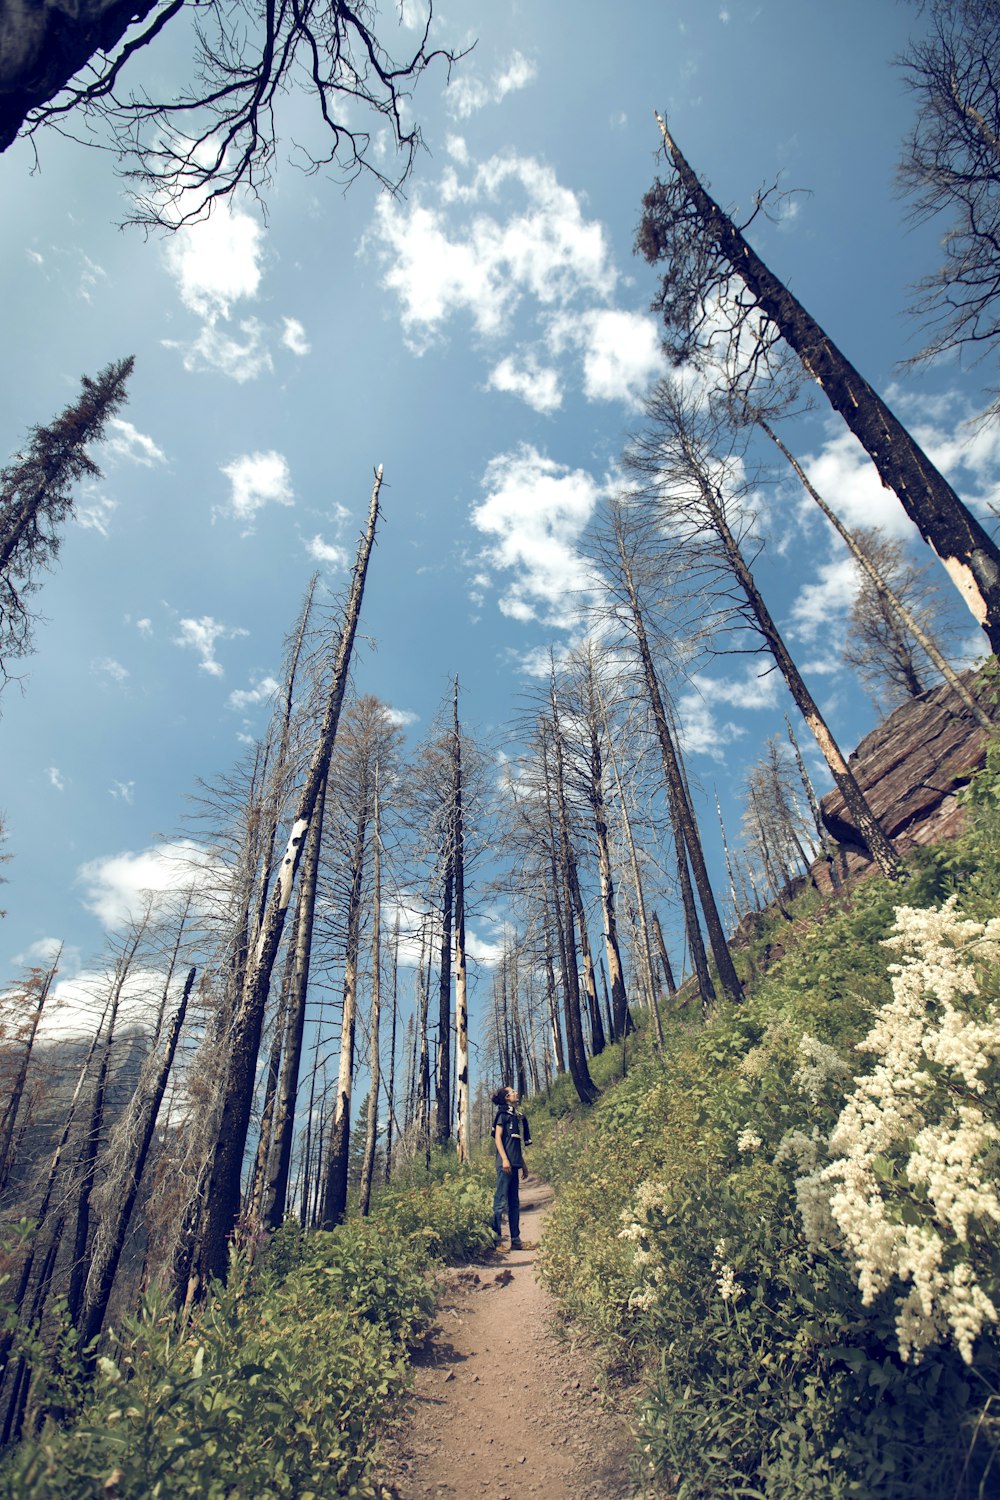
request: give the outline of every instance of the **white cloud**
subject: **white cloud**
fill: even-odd
[[[185,306],[206,321],[230,317],[233,302],[257,296],[262,275],[263,234],[260,224],[241,208],[230,203],[216,202],[208,219],[173,230],[165,243],[165,260]]]
[[[320,534],[316,534],[306,544],[308,553],[311,558],[322,565],[336,567],[344,567],[348,560],[348,555],[345,549],[335,544],[327,543]]]
[[[79,262],[80,278],[78,288],[80,297],[87,302],[91,302],[93,293],[97,290],[101,283],[107,281],[107,274],[103,267],[89,259],[90,258],[81,252]]]
[[[148,468],[166,461],[166,455],[151,437],[140,432],[131,422],[118,418],[112,418],[108,424],[109,433],[102,445],[105,453],[112,457],[127,460]]]
[[[846,428],[839,431],[824,444],[818,455],[807,456],[803,461],[803,466],[817,491],[848,527],[880,527],[892,535],[912,539],[916,531],[894,492],[884,487],[872,462],[853,434]],[[801,504],[802,512],[811,516],[818,514],[814,502],[803,493]]]
[[[550,331],[551,346],[556,352],[570,342],[582,349],[584,392],[589,400],[618,400],[636,406],[654,380],[665,373],[665,363],[656,322],[648,315],[616,309],[593,309],[581,314],[563,314],[553,320]]]
[[[388,723],[395,727],[408,727],[418,722],[420,716],[415,712],[386,706],[384,710],[384,717]]]
[[[215,646],[217,641],[248,635],[248,631],[242,628],[230,628],[208,616],[197,619],[187,618],[180,621],[180,632],[174,639],[174,644],[195,650],[201,657],[200,669],[213,676],[224,676],[224,669],[215,656]]]
[[[461,165],[468,165],[470,161],[470,156],[465,138],[458,135],[448,135],[446,139],[446,149],[449,155]]]
[[[297,356],[305,356],[311,352],[311,346],[308,340],[303,324],[295,318],[284,317],[281,343]]]
[[[88,503],[77,503],[73,513],[74,520],[81,528],[95,530],[105,537],[110,535],[110,519],[118,507],[118,502],[109,497],[99,498],[92,491],[88,498]]]
[[[136,621],[136,627],[143,636],[152,636],[153,632],[152,621],[147,616]]]
[[[497,456],[489,464],[483,482],[488,497],[471,512],[475,528],[494,539],[485,554],[493,567],[515,572],[515,579],[499,600],[502,613],[521,621],[537,620],[566,629],[578,621],[586,597],[592,593],[595,581],[591,567],[576,551],[601,492],[595,480],[583,470],[571,470],[542,455],[532,446],[522,445],[518,450]]]
[[[529,352],[520,363],[516,357],[508,356],[501,360],[490,374],[488,384],[490,388],[519,395],[535,410],[544,414],[558,409],[562,403],[562,394],[559,382],[559,372],[553,367],[540,365],[536,357]]]
[[[489,81],[475,78],[465,67],[448,86],[446,100],[451,114],[460,119],[466,118],[489,104],[498,104],[509,94],[527,87],[537,76],[537,66],[516,49],[506,64],[495,71]]]
[[[152,847],[138,853],[127,851],[85,862],[77,870],[77,884],[84,888],[83,903],[100,921],[106,929],[114,929],[143,913],[150,899],[164,898],[195,887],[207,903],[222,893],[228,881],[228,874],[222,863],[201,846],[190,840],[180,840]]]
[[[33,263],[39,266],[44,265],[44,258],[42,254],[31,248],[26,248],[26,254]]]
[[[220,469],[231,482],[230,510],[234,516],[249,523],[249,529],[257,512],[269,502],[289,506],[294,503],[289,467],[283,455],[273,450],[242,455]]]
[[[32,967],[49,968],[58,956],[59,960],[58,972],[66,974],[79,967],[79,948],[64,945],[60,938],[45,936],[32,943],[23,951],[13,956],[12,963],[20,967]]]
[[[114,780],[109,790],[109,795],[116,800],[120,800],[130,806],[134,803],[135,780],[124,782]]]
[[[65,789],[65,781],[60,769],[54,766],[47,767],[47,773],[50,784],[56,791],[63,792]]]
[[[270,676],[266,676],[256,682],[252,688],[244,690],[235,690],[231,692],[227,701],[229,706],[238,711],[243,712],[248,708],[259,705],[270,700],[279,689],[280,685],[277,680]]]
[[[130,676],[129,670],[113,657],[107,657],[94,664],[94,671],[119,684],[124,683]]]
[[[609,124],[614,129],[621,129],[625,128],[628,122],[627,114],[623,111],[617,111],[609,117]]]
[[[859,587],[859,576],[857,567],[849,554],[843,553],[818,568],[817,581],[802,586],[793,604],[791,614],[797,636],[805,640],[813,640],[818,632],[828,630],[832,621],[844,615],[852,606]]]
[[[679,737],[682,748],[690,754],[705,754],[718,761],[724,759],[723,748],[745,732],[739,725],[729,721],[719,724],[709,704],[699,691],[681,694],[677,701],[677,711],[679,723]]]
[[[429,208],[417,200],[406,208],[385,196],[377,208],[377,242],[384,266],[383,284],[399,297],[404,329],[414,347],[423,348],[450,317],[461,311],[469,315],[477,334],[492,338],[502,331],[523,298],[530,297],[543,307],[563,307],[581,292],[604,300],[617,280],[605,231],[599,222],[585,219],[578,196],[559,184],[552,169],[534,159],[507,153],[493,157],[477,169],[469,183],[463,186],[452,168],[447,169],[439,188],[442,208]],[[495,202],[508,189],[517,190],[527,202],[498,218],[480,209],[463,225],[452,229],[445,209],[462,205],[473,208]]]
[[[264,341],[265,331],[263,326],[256,318],[248,318],[239,323],[242,341],[214,322],[206,322],[195,340],[187,344],[163,339],[164,346],[181,350],[185,369],[191,372],[215,370],[242,384],[274,368],[272,358]]]
[[[725,703],[744,709],[774,708],[778,702],[778,686],[781,679],[769,656],[766,660],[748,665],[742,678],[711,678],[703,674],[696,674],[692,680],[693,685],[708,704]]]

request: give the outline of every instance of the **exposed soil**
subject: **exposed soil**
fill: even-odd
[[[592,1357],[556,1331],[555,1305],[535,1273],[536,1245],[553,1195],[550,1188],[532,1177],[521,1184],[523,1250],[499,1253],[486,1265],[449,1271],[443,1279],[436,1326],[427,1345],[415,1357],[415,1388],[406,1414],[389,1446],[380,1479],[399,1500],[478,1500],[538,1496],[548,1500],[622,1500],[634,1494],[628,1475],[634,1440],[622,1402],[601,1391]]]

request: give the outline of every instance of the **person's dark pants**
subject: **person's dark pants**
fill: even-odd
[[[505,1172],[498,1154],[496,1162],[496,1183],[493,1207],[493,1229],[498,1238],[501,1236],[501,1216],[505,1209],[507,1213],[511,1240],[519,1239],[519,1170],[512,1166],[509,1173]]]

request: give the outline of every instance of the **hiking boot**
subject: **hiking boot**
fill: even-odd
[[[520,1238],[511,1238],[510,1245],[511,1250],[520,1250],[524,1247]]]

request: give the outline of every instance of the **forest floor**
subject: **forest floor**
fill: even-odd
[[[415,1356],[415,1387],[406,1410],[388,1444],[379,1479],[398,1500],[515,1500],[528,1495],[550,1500],[624,1500],[635,1493],[628,1474],[635,1441],[628,1422],[629,1392],[607,1393],[596,1378],[593,1355],[558,1329],[556,1304],[535,1275],[536,1247],[553,1194],[548,1186],[531,1177],[521,1185],[521,1232],[524,1250],[499,1252],[483,1265],[452,1269],[443,1274],[435,1327],[428,1342]]]

